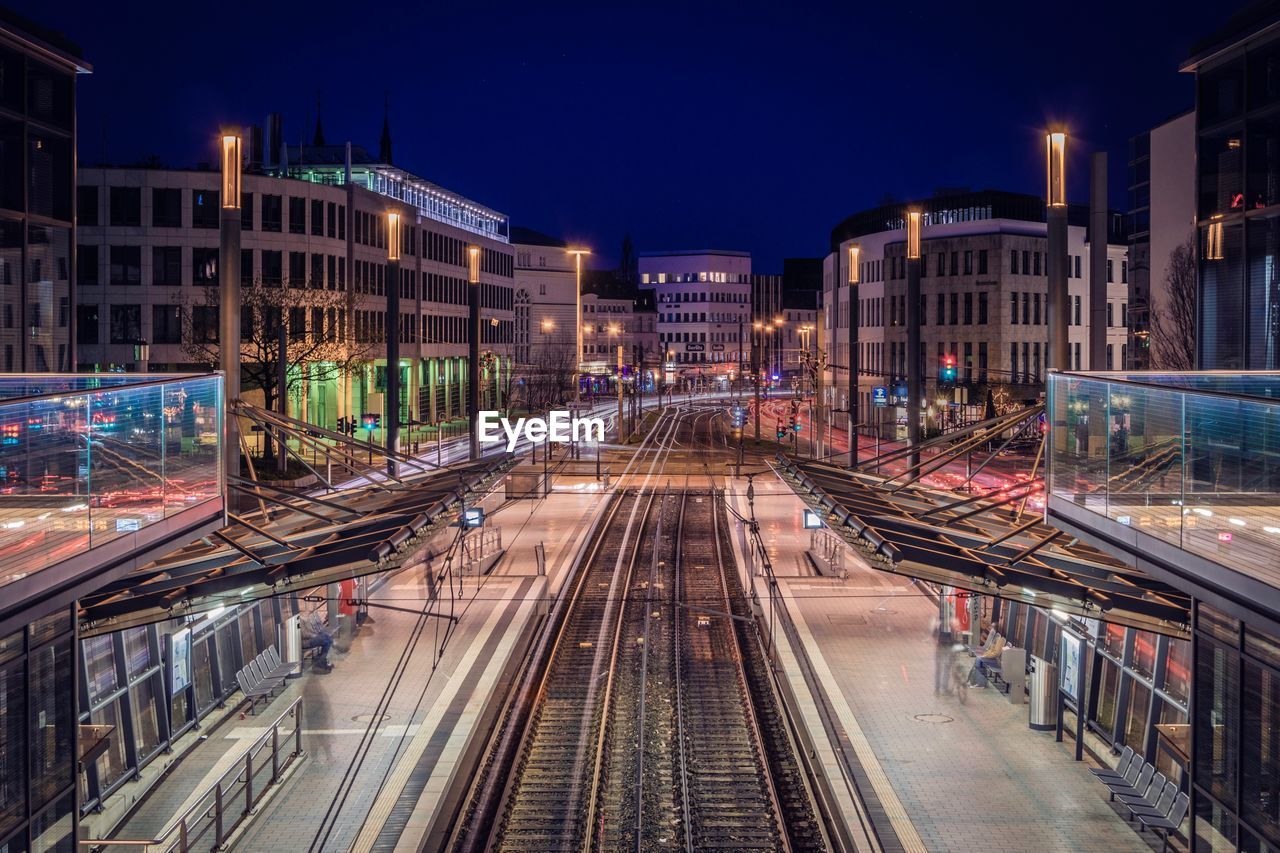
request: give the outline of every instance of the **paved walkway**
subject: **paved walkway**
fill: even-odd
[[[908,579],[870,568],[849,549],[844,560],[850,576],[844,581],[813,576],[801,558],[811,535],[801,525],[802,502],[783,484],[757,477],[755,510],[788,612],[792,615],[803,649],[836,713],[844,745],[855,753],[865,772],[864,782],[878,795],[880,811],[896,829],[902,849],[936,851],[997,850],[1144,851],[1148,846],[1108,804],[1106,795],[1083,764],[1074,762],[1068,744],[1055,744],[1052,734],[1033,731],[1027,727],[1027,705],[1014,705],[994,689],[971,691],[965,706],[949,695],[934,695],[936,605]],[[732,502],[745,513],[745,485],[733,483]],[[828,778],[840,779],[835,768]]]

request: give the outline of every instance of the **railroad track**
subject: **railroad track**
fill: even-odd
[[[799,765],[734,563],[718,491],[656,488],[674,448],[687,468],[710,470],[711,453],[725,445],[718,411],[683,406],[669,408],[624,471],[633,487],[615,493],[589,554],[557,604],[518,695],[510,701],[454,848],[461,851],[712,850],[830,850]]]

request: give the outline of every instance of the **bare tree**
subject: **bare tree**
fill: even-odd
[[[1152,300],[1151,321],[1151,366],[1155,369],[1185,371],[1195,369],[1195,314],[1197,275],[1194,238],[1189,238],[1171,252],[1164,280],[1164,299]]]
[[[297,398],[304,383],[329,381],[350,375],[373,356],[373,340],[358,341],[349,333],[347,293],[310,286],[266,285],[259,279],[241,290],[241,359],[246,388],[261,388],[266,409],[277,409],[277,386],[282,357],[289,368],[286,377],[286,394]],[[190,334],[184,336],[183,351],[192,361],[217,367],[219,360],[219,288],[208,287],[199,301],[191,305],[184,293],[175,299],[191,323]],[[282,326],[288,334],[285,349],[281,352],[280,333]],[[273,458],[272,442],[266,442],[265,456]]]
[[[524,403],[530,411],[545,411],[563,402],[571,390],[575,368],[572,343],[557,343],[542,344],[530,349],[530,363],[519,366],[523,387]]]

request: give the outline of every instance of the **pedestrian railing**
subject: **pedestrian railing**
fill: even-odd
[[[81,839],[80,846],[87,851],[124,849],[144,853],[163,853],[218,850],[245,820],[250,817],[268,790],[279,782],[285,770],[302,754],[302,698],[298,697],[264,730],[225,773],[198,795],[191,806],[154,839]]]

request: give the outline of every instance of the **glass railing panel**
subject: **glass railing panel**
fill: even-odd
[[[89,395],[92,445],[91,468],[91,547],[97,547],[120,536],[135,532],[164,517],[162,385],[106,389]]]
[[[1254,574],[1280,580],[1280,568],[1274,555],[1280,543],[1280,405],[1195,395],[1187,395],[1187,451],[1184,536],[1181,547],[1221,563],[1247,569]]]
[[[1107,383],[1109,390],[1107,424],[1109,451],[1107,486],[1107,516],[1176,545],[1181,541],[1183,484],[1182,423],[1182,392],[1121,383]]]
[[[85,550],[89,543],[89,449],[85,437],[86,404],[83,396],[69,396],[0,405],[0,587]]]
[[[170,516],[219,495],[219,405],[222,393],[220,379],[216,377],[201,378],[170,382],[164,385],[164,404],[165,514]]]
[[[1106,454],[1106,423],[1107,387],[1105,383],[1069,377],[1053,377],[1050,388],[1051,426],[1049,436],[1052,464],[1049,469],[1051,494],[1065,497],[1084,507],[1106,514],[1107,459]]]

